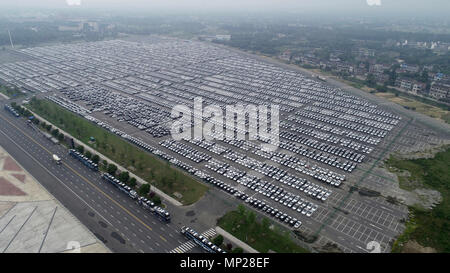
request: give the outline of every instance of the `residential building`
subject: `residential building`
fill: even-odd
[[[397,69],[397,73],[418,73],[420,69],[421,68],[417,65],[409,65],[404,63],[402,64],[401,64],[400,68]]]
[[[401,89],[413,94],[417,94],[422,92],[425,91],[426,87],[426,84],[424,83],[413,80],[414,79],[404,78],[401,77],[396,79],[395,85]]]
[[[432,86],[431,84],[430,93],[429,91],[430,96],[437,99],[441,99],[450,98],[450,81],[442,80],[441,81],[433,82]]]

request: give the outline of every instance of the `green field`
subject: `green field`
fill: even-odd
[[[403,243],[409,240],[414,240],[424,247],[431,247],[435,249],[439,252],[450,252],[450,147],[447,146],[445,150],[436,154],[434,158],[428,159],[423,159],[405,160],[392,156],[385,162],[390,170],[398,174],[400,182],[400,187],[409,190],[417,188],[427,188],[439,191],[442,195],[443,201],[432,210],[427,210],[417,207],[410,207],[411,218],[407,225],[407,229],[405,233],[399,237],[393,248],[393,252],[401,252]],[[399,174],[407,170],[410,175]]]
[[[33,111],[58,127],[110,158],[172,197],[178,200],[185,205],[191,204],[199,200],[209,188],[207,186],[197,181],[193,178],[182,171],[173,167],[167,162],[159,159],[129,143],[118,136],[92,123],[87,120],[64,109],[52,102],[45,100],[32,99],[28,106]],[[89,141],[90,137],[94,137],[96,141],[92,143]],[[174,196],[177,192],[181,194],[181,198]]]
[[[269,219],[265,217],[260,221],[256,218],[255,212],[247,209],[241,204],[236,211],[229,212],[218,220],[218,225],[225,230],[252,247],[262,253],[266,253],[270,250],[279,253],[305,253],[310,252],[296,244],[291,237],[289,231],[284,231],[275,225],[272,229],[270,227],[272,223]]]

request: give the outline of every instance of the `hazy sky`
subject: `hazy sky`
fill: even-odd
[[[450,0],[0,0],[0,6],[20,7],[23,8],[32,7],[57,8],[68,7],[68,2],[75,3],[81,2],[81,5],[71,8],[94,8],[99,9],[104,8],[109,10],[113,9],[134,10],[151,10],[160,9],[200,11],[210,10],[221,11],[231,10],[252,11],[267,11],[276,10],[308,12],[309,11],[323,11],[341,13],[356,13],[360,12],[367,13],[406,14],[417,15],[422,14],[433,15],[433,13],[450,13]]]

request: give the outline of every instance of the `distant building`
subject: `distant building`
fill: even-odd
[[[374,75],[376,82],[380,83],[384,83],[388,81],[389,79],[389,75],[382,73],[378,73],[374,74]]]
[[[83,25],[83,31],[86,32],[98,32],[99,30],[99,24],[96,22],[84,22]]]
[[[301,63],[313,66],[318,67],[321,65],[321,61],[317,58],[313,57],[310,57],[306,55],[307,56],[302,56],[300,57],[300,61]]]
[[[418,73],[420,69],[421,68],[417,65],[409,65],[404,63],[399,67],[401,68],[397,69],[397,73]]]
[[[411,92],[414,94],[416,94],[424,92],[426,89],[426,84],[424,83],[419,82],[415,81],[414,81],[412,85]]]
[[[400,78],[400,77],[396,79],[395,84],[396,86],[401,88],[402,89],[406,90],[410,90],[412,86],[412,80],[411,80],[407,78]]]
[[[354,73],[355,71],[355,75],[364,75],[368,72],[366,68],[366,65],[363,63],[361,63],[355,68]]]
[[[433,82],[433,83],[431,86],[429,94],[430,96],[437,99],[441,99],[450,98],[450,81],[444,80],[440,80],[442,81]]]
[[[371,57],[375,56],[375,51],[371,49],[363,48],[358,48],[354,50],[353,49],[352,54],[363,57]]]
[[[442,73],[436,73],[435,75],[434,73],[433,80],[434,81],[440,81],[442,80],[446,81],[450,81],[450,76]]]
[[[347,63],[338,62],[336,65],[336,69],[337,71],[353,73],[354,69],[354,68],[351,64]]]
[[[370,65],[369,69],[369,73],[382,73],[386,70],[389,70],[390,68],[390,66],[385,64],[372,64],[374,65]]]
[[[231,39],[231,35],[215,35],[215,39],[219,40],[220,41],[229,41]]]
[[[73,23],[66,25],[58,26],[58,30],[61,31],[69,31],[74,32],[81,31],[83,27],[83,24],[80,22],[76,22],[78,23]]]
[[[426,87],[426,84],[424,83],[419,82],[412,79],[406,78],[397,78],[395,85],[400,88],[413,94],[417,94],[422,92],[425,91]]]

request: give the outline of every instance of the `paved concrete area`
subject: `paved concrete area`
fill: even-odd
[[[0,146],[0,253],[44,253],[67,252],[85,252],[104,253],[110,251],[68,211],[13,159],[4,149]],[[71,246],[79,248],[73,250]]]

